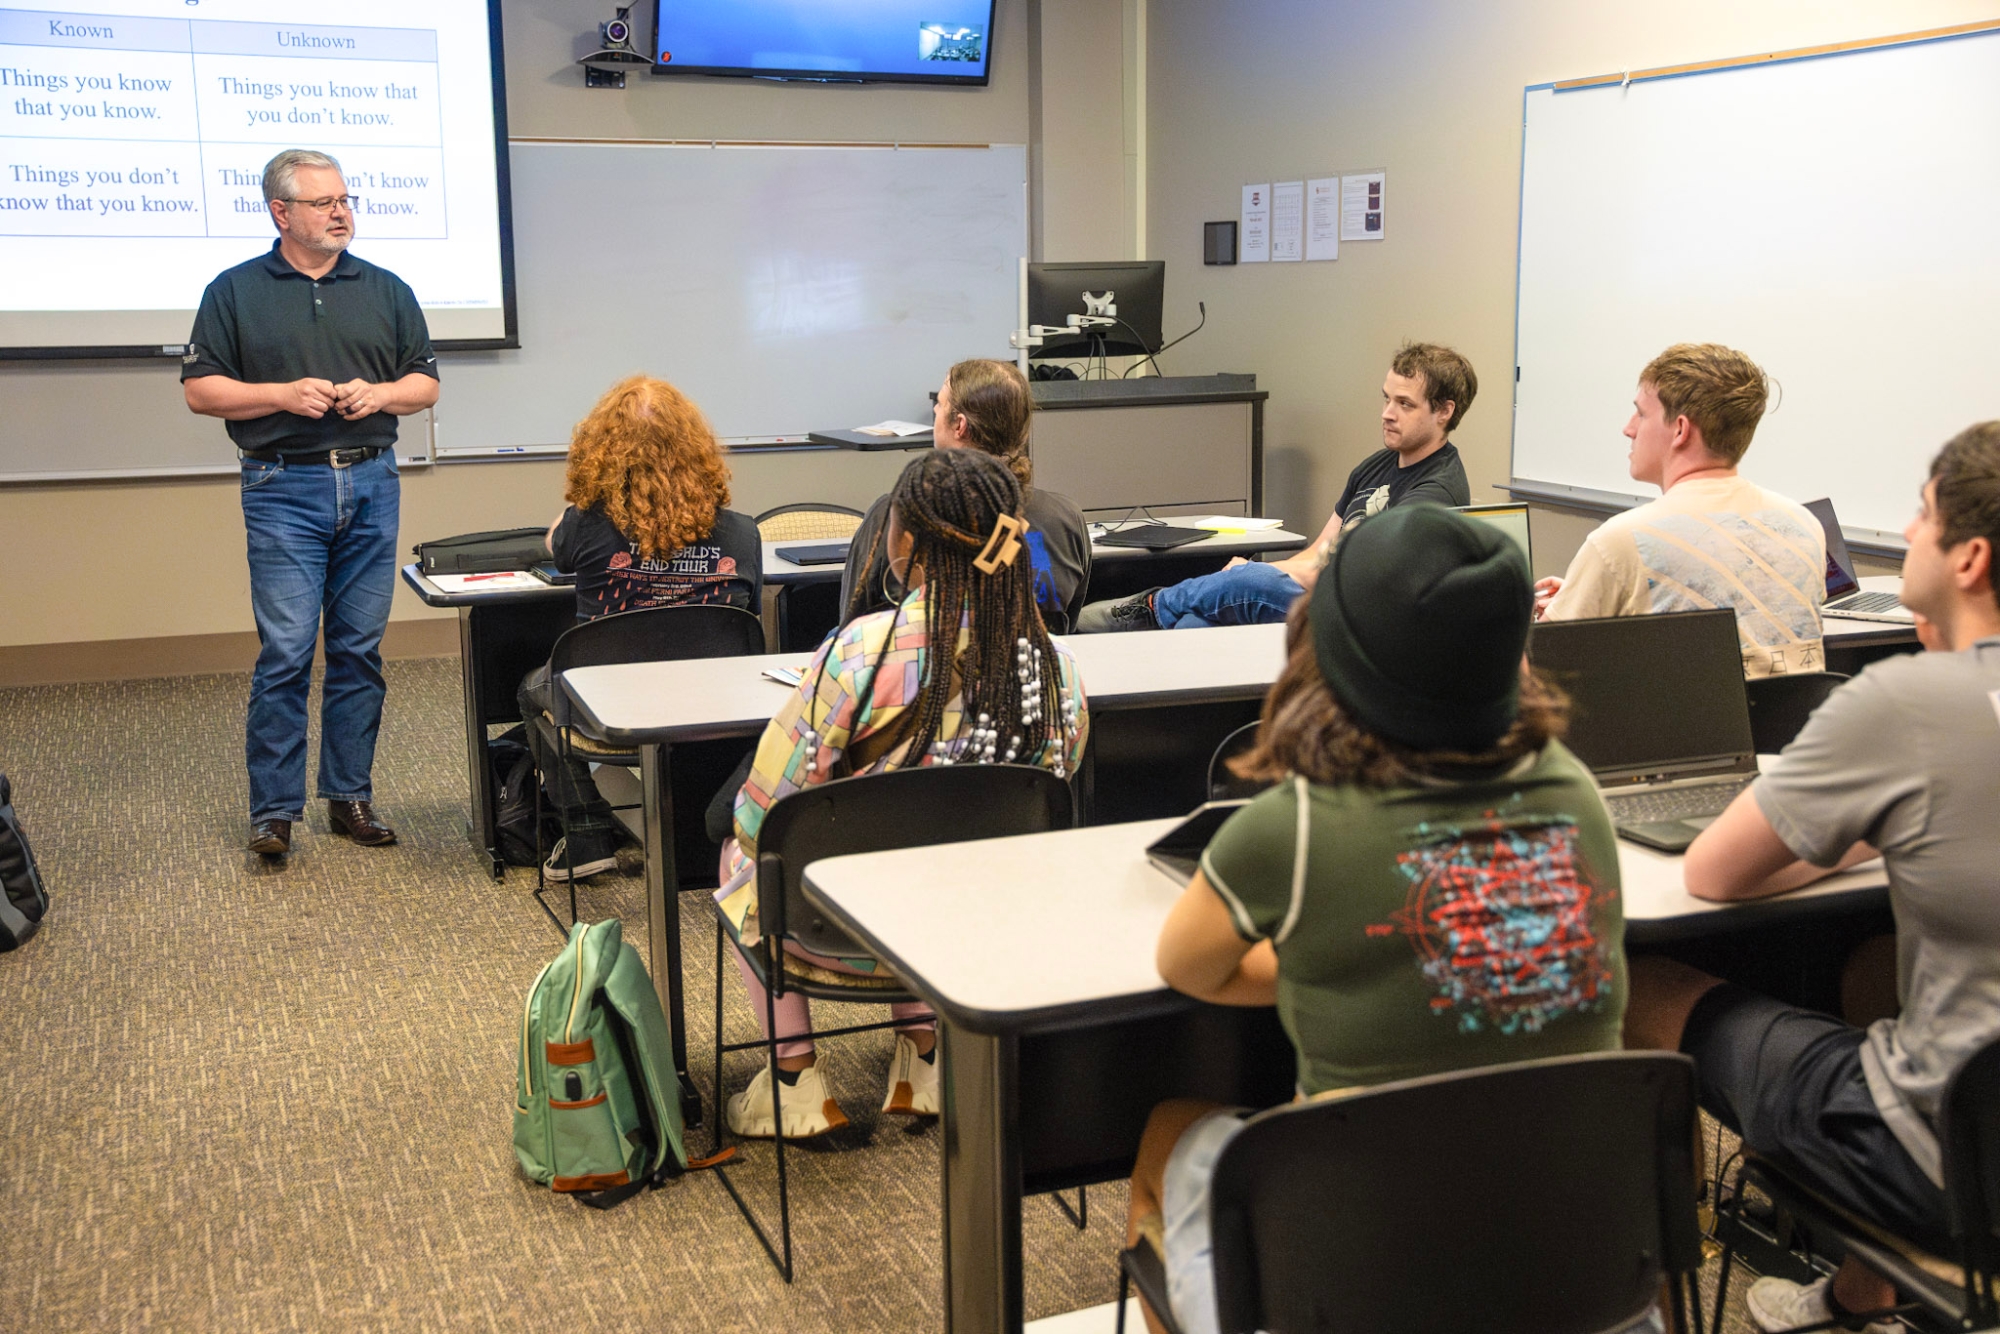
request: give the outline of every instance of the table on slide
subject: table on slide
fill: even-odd
[[[940,1016],[943,1047],[943,1230],[947,1325],[952,1334],[986,1334],[1023,1328],[1021,1206],[1024,1195],[1127,1177],[1148,1111],[1167,1097],[1192,1097],[1252,1106],[1271,1106],[1292,1096],[1295,1058],[1272,1010],[1208,1006],[1165,988],[1153,962],[1160,929],[1183,886],[1147,861],[1143,849],[1177,822],[1166,819],[827,859],[805,869],[806,896],[895,970]],[[1878,862],[1760,905],[1723,906],[1692,899],[1681,886],[1680,858],[1620,843],[1627,941],[1689,939],[1735,931],[1754,913],[1766,923],[1881,907],[1887,880]]]
[[[556,637],[575,623],[573,589],[558,586],[487,592],[445,592],[410,564],[402,568],[403,581],[429,606],[454,608],[458,613],[467,759],[468,836],[496,879],[504,874],[505,863],[499,854],[494,790],[485,752],[490,727],[520,721],[515,692],[524,674],[546,662]],[[1223,533],[1157,557],[1141,549],[1093,547],[1093,564],[1110,596],[1217,568],[1230,557],[1295,550],[1308,540],[1298,534],[1277,529]],[[839,583],[842,564],[800,566],[777,556],[777,548],[800,542],[763,543],[763,579],[781,589]],[[786,660],[794,666],[805,654],[794,652]],[[1101,585],[1094,576],[1092,593]]]
[[[574,669],[561,675],[581,730],[593,739],[637,749],[639,756],[649,957],[673,1039],[675,1062],[688,1092],[679,913],[673,896],[682,885],[674,831],[689,816],[676,808],[671,770],[673,749],[682,743],[759,735],[793,689],[765,678],[767,668],[799,666],[798,654],[612,665]],[[1070,636],[1058,640],[1073,653],[1083,683],[1096,751],[1099,732],[1158,734],[1178,746],[1178,761],[1162,760],[1163,748],[1150,749],[1111,776],[1097,757],[1092,758],[1099,784],[1125,792],[1139,787],[1155,802],[1151,814],[1185,811],[1205,795],[1205,764],[1219,737],[1212,732],[1256,711],[1282,662],[1283,626],[1271,625],[1200,630],[1202,653],[1162,653],[1155,635]],[[1218,707],[1238,714],[1214,715]]]

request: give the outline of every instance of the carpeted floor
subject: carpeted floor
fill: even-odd
[[[8,1229],[0,1275],[0,1330],[600,1329],[922,1331],[941,1328],[938,1129],[878,1115],[890,1039],[870,1033],[827,1044],[835,1093],[855,1125],[790,1156],[799,1281],[783,1285],[715,1181],[697,1176],[599,1214],[521,1179],[510,1143],[518,1004],[561,940],[530,896],[532,870],[495,883],[481,871],[465,838],[460,686],[456,660],[394,661],[376,771],[377,805],[402,836],[396,848],[369,850],[330,835],[317,808],[282,870],[248,853],[241,734],[247,677],[219,676],[0,691],[0,758],[55,900],[49,921],[25,949],[0,957],[1,1189]],[[1029,1318],[1111,1301],[1123,1189],[1092,1190],[1089,1232],[1077,1234],[1044,1198],[1025,1209]],[[713,995],[711,918],[697,895],[683,898],[694,1073],[706,1083]],[[643,903],[635,864],[583,888],[586,917],[620,916],[643,952]],[[776,1218],[771,1149],[756,1145],[734,1179]],[[735,977],[724,989],[734,1039],[755,1035]],[[728,1083],[738,1088],[755,1066],[746,1053]]]
[[[836,1040],[826,1048],[835,1092],[855,1125],[791,1156],[798,1282],[782,1284],[715,1181],[696,1175],[600,1215],[520,1178],[510,1144],[518,1004],[560,940],[531,897],[532,870],[491,881],[466,844],[458,663],[441,659],[394,662],[376,772],[378,807],[402,835],[398,847],[370,851],[329,835],[316,807],[282,870],[248,853],[241,743],[246,676],[216,676],[0,691],[0,758],[55,899],[50,919],[25,949],[0,957],[0,1196],[7,1232],[0,1272],[0,1330],[378,1330],[481,1329],[927,1331],[941,1328],[938,1130],[877,1115],[890,1040],[881,1033]],[[1046,1197],[1025,1206],[1026,1308],[1030,1320],[1112,1300],[1124,1190],[1092,1188],[1087,1233],[1075,1232]],[[694,1074],[706,1082],[713,994],[711,917],[692,895],[682,901]],[[644,951],[641,885],[633,863],[583,890],[586,917],[620,916]],[[770,1147],[752,1146],[734,1178],[775,1217]],[[755,1032],[734,978],[724,989],[733,1040]],[[743,1055],[726,1084],[739,1088],[755,1058]]]

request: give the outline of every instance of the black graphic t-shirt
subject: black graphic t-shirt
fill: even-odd
[[[636,543],[628,540],[601,512],[568,507],[550,541],[559,568],[575,573],[578,621],[626,611],[674,605],[727,604],[758,613],[761,599],[761,541],[752,519],[731,510],[719,510],[710,535],[660,559],[641,558]]]
[[[1405,502],[1428,502],[1456,508],[1470,504],[1469,484],[1457,447],[1448,442],[1430,456],[1407,468],[1399,467],[1399,454],[1385,447],[1363,460],[1350,474],[1336,508],[1345,525]]]

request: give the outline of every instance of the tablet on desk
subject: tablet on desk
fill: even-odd
[[[844,563],[848,557],[850,542],[840,542],[776,547],[776,555],[796,565],[805,566]]]
[[[1189,883],[1198,869],[1201,855],[1224,822],[1248,802],[1244,800],[1207,802],[1146,848],[1147,859],[1181,884]]]
[[[561,570],[553,561],[536,563],[530,567],[530,573],[545,583],[555,586],[574,586],[577,578],[575,573]]]
[[[1107,532],[1096,540],[1097,544],[1112,547],[1142,548],[1157,553],[1208,539],[1217,535],[1213,530],[1150,523],[1134,525]]]

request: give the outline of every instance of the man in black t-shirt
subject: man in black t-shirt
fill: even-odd
[[[1314,543],[1285,560],[1265,563],[1234,560],[1221,571],[1119,600],[1090,604],[1078,616],[1079,633],[1282,622],[1294,601],[1310,589],[1342,529],[1401,503],[1433,503],[1453,507],[1470,504],[1469,484],[1458,451],[1448,438],[1469,409],[1478,387],[1471,364],[1453,350],[1435,344],[1413,343],[1400,347],[1384,380],[1381,421],[1384,447],[1353,468],[1332,515]]]

